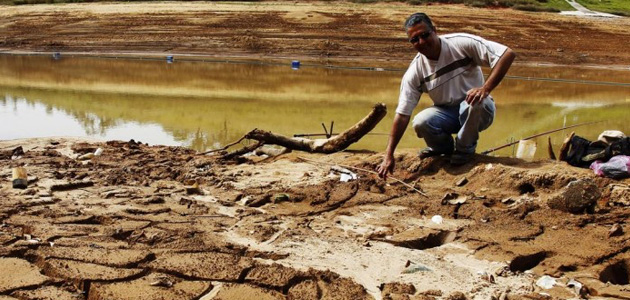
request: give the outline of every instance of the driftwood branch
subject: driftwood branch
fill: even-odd
[[[221,156],[221,159],[227,160],[253,151],[264,145],[264,142],[258,142],[255,144],[249,145],[237,150],[233,151]]]
[[[352,144],[356,142],[369,132],[380,122],[387,112],[385,104],[381,103],[375,105],[370,113],[360,121],[352,127],[336,136],[325,139],[316,139],[292,138],[266,131],[255,129],[248,133],[245,137],[251,139],[267,144],[279,145],[294,150],[317,153],[334,153],[345,149]]]

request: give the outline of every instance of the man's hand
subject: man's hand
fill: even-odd
[[[482,102],[481,101],[487,97],[490,91],[483,87],[477,87],[479,88],[474,88],[469,90],[466,97],[465,101],[472,106]]]
[[[377,167],[377,171],[380,178],[387,179],[387,174],[389,173],[393,173],[393,172],[395,165],[395,161],[393,157],[389,155],[386,155],[382,163]]]

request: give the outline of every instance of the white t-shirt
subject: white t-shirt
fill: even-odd
[[[467,91],[472,88],[481,87],[484,83],[484,79],[481,66],[488,66],[493,68],[508,47],[501,44],[487,40],[475,35],[460,33],[440,35],[441,45],[441,52],[437,61],[431,60],[418,53],[410,65],[402,79],[398,105],[396,112],[403,115],[411,115],[423,92],[427,92],[435,105],[456,105],[465,99]]]

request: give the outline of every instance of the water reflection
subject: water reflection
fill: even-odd
[[[169,65],[165,61],[120,59],[68,58],[56,60],[46,57],[0,55],[0,139],[48,136],[93,136],[108,139],[134,139],[153,144],[181,145],[201,150],[217,147],[236,140],[254,127],[288,135],[299,133],[323,133],[321,123],[335,122],[336,131],[348,128],[368,113],[374,102],[385,102],[391,112],[373,132],[387,134],[391,125],[402,71],[378,72],[374,71],[304,67],[297,71],[290,70],[290,62],[281,66],[273,65],[178,61]],[[626,120],[630,107],[630,86],[586,84],[574,81],[630,82],[630,71],[592,70],[543,67],[515,67],[509,74],[515,77],[506,79],[493,95],[497,100],[497,117],[493,126],[482,135],[479,151],[522,137],[571,124],[599,120],[604,122],[576,129],[579,135],[593,139],[604,129],[618,129],[630,134],[630,125]],[[383,151],[387,141],[387,136],[369,135],[351,148]],[[423,146],[410,129],[400,143],[405,148]],[[567,80],[573,82],[528,80],[527,76]],[[551,136],[556,148],[564,135],[560,133]],[[421,102],[425,107],[429,101],[423,97]],[[507,149],[501,154],[509,154],[512,149]],[[539,151],[539,156],[546,156],[545,151]]]

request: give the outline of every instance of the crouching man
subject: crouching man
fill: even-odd
[[[419,100],[422,93],[428,93],[434,105],[423,110],[414,117],[412,124],[417,136],[424,139],[428,147],[420,151],[420,159],[443,154],[450,155],[451,164],[462,165],[471,159],[475,152],[480,132],[488,128],[493,122],[495,111],[495,105],[490,93],[501,82],[516,56],[511,49],[501,44],[487,40],[475,35],[460,33],[438,35],[436,29],[427,15],[423,13],[414,13],[405,22],[405,29],[410,42],[418,53],[411,63],[402,79],[398,104],[384,159],[377,169],[380,177],[384,178],[395,169],[394,152],[410,120],[411,115]],[[485,82],[481,66],[491,67],[492,71]],[[451,135],[456,134],[455,141]]]

